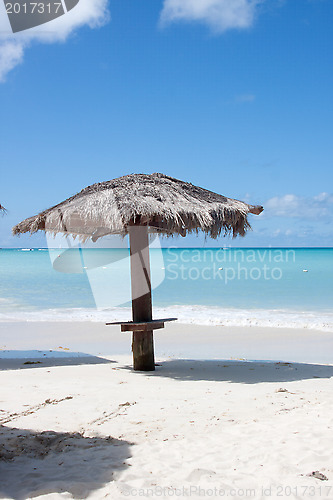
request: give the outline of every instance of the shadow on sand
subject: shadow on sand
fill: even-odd
[[[47,494],[69,492],[75,499],[84,499],[93,491],[102,487],[113,480],[116,474],[127,467],[126,460],[131,457],[130,448],[131,443],[110,437],[85,437],[78,433],[64,433],[52,431],[38,432],[30,430],[0,426],[0,470],[1,474],[0,489],[0,498],[21,500]]]
[[[9,350],[5,351],[0,351],[0,371],[5,370],[9,370],[33,368],[38,368],[60,366],[78,365],[99,364],[103,364],[114,363],[115,361],[79,352],[53,351],[42,351],[32,350],[22,351]]]
[[[268,361],[218,360],[186,360],[171,360],[158,363],[154,372],[141,372],[148,376],[166,377],[184,381],[225,381],[233,383],[243,383],[250,384],[264,382],[285,382],[319,378],[329,378],[333,376],[333,365],[321,365],[300,363]],[[131,369],[129,366],[125,369]]]

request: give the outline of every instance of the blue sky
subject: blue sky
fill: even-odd
[[[62,17],[41,27],[14,35],[9,32],[6,13],[0,9],[0,104],[1,114],[0,137],[0,158],[1,170],[0,201],[8,210],[7,216],[0,217],[0,247],[45,246],[44,235],[16,238],[11,237],[11,227],[19,221],[61,201],[90,184],[135,172],[162,172],[237,199],[264,205],[266,211],[260,216],[251,218],[253,232],[243,239],[221,241],[217,243],[238,246],[333,246],[333,150],[333,68],[332,64],[333,42],[332,28],[333,10],[332,0],[110,0],[80,0],[78,6]],[[186,245],[201,244],[204,239],[187,238]]]

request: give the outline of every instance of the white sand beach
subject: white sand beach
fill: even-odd
[[[53,323],[11,322],[0,325],[0,498],[17,499],[35,498],[120,499],[127,497],[162,498],[308,498],[333,499],[332,433],[333,425],[333,334],[313,330],[215,327],[173,324],[155,334],[156,372],[133,372],[131,368],[130,335],[100,323]]]

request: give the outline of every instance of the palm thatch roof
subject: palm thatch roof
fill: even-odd
[[[84,240],[92,237],[93,241],[107,234],[116,234],[127,235],[129,225],[148,225],[151,231],[157,231],[169,236],[175,234],[185,235],[189,233],[202,231],[214,239],[222,234],[243,235],[250,227],[247,217],[248,213],[259,214],[264,208],[260,206],[252,206],[240,201],[226,197],[160,173],[149,174],[133,174],[89,186],[65,201],[19,223],[13,229],[13,234],[32,233],[42,230],[54,233],[64,233],[78,236]]]
[[[0,212],[6,212],[6,211],[5,207],[0,204]]]

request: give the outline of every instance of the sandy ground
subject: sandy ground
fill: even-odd
[[[0,323],[0,498],[16,499],[39,498],[55,499],[66,498],[119,499],[128,498],[304,498],[333,499],[333,461],[331,452],[333,439],[333,334],[306,330],[206,327],[173,324],[155,335],[156,371],[149,373],[133,372],[131,368],[130,335],[99,323]]]

